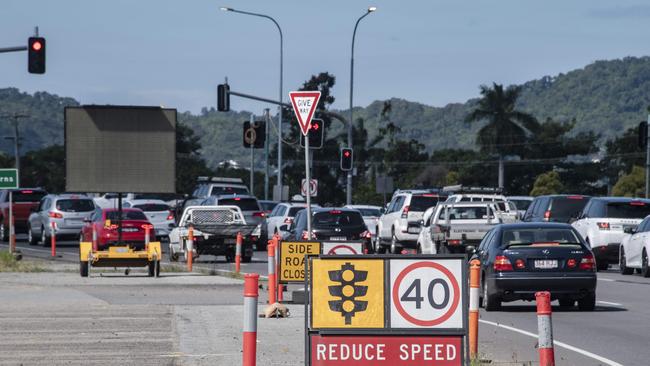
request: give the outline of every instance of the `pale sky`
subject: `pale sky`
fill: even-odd
[[[0,87],[14,87],[30,92],[42,90],[75,98],[86,104],[162,105],[197,112],[203,107],[216,107],[216,85],[228,76],[232,90],[277,99],[279,86],[279,37],[275,26],[269,20],[218,10],[223,6],[270,15],[279,22],[284,34],[284,98],[313,74],[327,70],[337,77],[335,108],[348,108],[351,39],[354,22],[371,4],[379,9],[364,19],[359,27],[355,52],[355,105],[365,106],[373,101],[396,97],[436,106],[477,97],[479,84],[494,82],[512,84],[576,69],[596,60],[646,55],[650,53],[650,2],[637,0],[490,0],[366,1],[332,0],[325,1],[289,0],[274,1],[188,0],[2,0],[0,10],[0,47],[25,45],[36,24],[47,41],[47,73],[43,76],[27,74],[26,52],[0,54]],[[268,104],[233,98],[232,108],[260,113]]]

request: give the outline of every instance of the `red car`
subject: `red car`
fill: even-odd
[[[82,229],[81,236],[82,241],[88,242],[92,241],[94,227],[97,237],[98,249],[105,249],[106,247],[118,244],[118,225],[119,213],[117,209],[98,209],[94,211],[89,221],[87,221]],[[122,211],[122,242],[138,249],[143,249],[145,241],[145,228],[148,226],[153,227],[142,210],[134,208],[124,208]],[[152,238],[156,238],[153,229],[150,234]]]

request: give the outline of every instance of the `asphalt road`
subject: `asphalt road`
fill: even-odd
[[[558,365],[648,365],[650,357],[650,305],[650,278],[643,278],[639,275],[623,276],[614,269],[598,273],[597,306],[595,312],[581,312],[576,309],[566,310],[553,306],[553,331],[556,344],[556,360]],[[479,352],[486,358],[497,360],[537,361],[536,343],[537,325],[535,303],[521,302],[504,303],[502,311],[496,312],[486,312],[481,309],[480,340],[482,348]],[[194,266],[198,268],[230,270],[233,265],[224,261],[223,257],[202,257]],[[242,264],[242,271],[266,274],[266,252],[256,251],[252,263]],[[57,247],[58,261],[77,262],[77,245],[73,242],[63,242]],[[50,248],[33,247],[20,240],[17,245],[24,255],[49,258]],[[108,296],[112,298],[130,299],[132,294],[120,295],[121,291],[116,289],[104,289],[102,293],[91,294],[96,297]],[[156,292],[154,288],[149,292],[150,300],[156,299]]]

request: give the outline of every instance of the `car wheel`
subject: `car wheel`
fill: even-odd
[[[44,227],[41,227],[41,245],[44,247],[48,247],[46,246],[51,245],[50,241],[51,239],[46,234]]]
[[[566,308],[570,308],[574,306],[575,304],[575,300],[569,299],[560,299],[559,301],[560,307]]]
[[[501,307],[501,299],[496,295],[490,294],[487,283],[488,282],[484,280],[482,284],[483,286],[483,306],[486,311],[498,311]]]
[[[579,310],[584,311],[592,311],[595,309],[596,297],[595,293],[592,292],[583,298],[578,300],[578,306]]]
[[[392,235],[390,247],[390,253],[393,254],[399,254],[401,251],[401,247],[394,233]]]
[[[171,245],[169,247],[168,253],[170,262],[176,262],[179,260],[179,256],[178,253],[174,252]]]
[[[33,234],[31,226],[30,226],[28,230],[28,241],[29,245],[36,245],[38,244],[38,240]]]
[[[0,241],[3,242],[8,242],[8,231],[3,223],[0,226]]]
[[[642,262],[641,275],[644,277],[650,277],[650,267],[648,261],[648,257],[647,253],[644,248],[642,255]]]
[[[623,247],[621,246],[619,261],[620,273],[623,275],[630,275],[633,273],[633,269],[626,266],[626,257],[625,252]]]

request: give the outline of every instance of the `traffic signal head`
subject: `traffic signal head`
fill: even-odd
[[[350,148],[342,148],[341,151],[340,168],[344,171],[348,171],[352,170],[353,160],[353,150]]]
[[[644,148],[647,146],[648,130],[648,123],[645,121],[641,121],[639,124],[638,141],[638,145],[640,148]]]
[[[46,58],[46,45],[45,38],[41,37],[30,37],[28,40],[28,72],[36,74],[45,74]]]
[[[319,119],[312,119],[309,130],[307,135],[309,139],[309,145],[310,149],[318,149],[322,148],[324,139],[324,124],[323,120]],[[305,146],[303,136],[301,135],[300,143],[303,147]]]
[[[228,84],[219,84],[218,87],[218,106],[217,110],[220,111],[225,112],[230,111],[230,96],[229,91],[230,89]]]
[[[259,121],[255,122],[251,125],[250,121],[245,121],[243,127],[243,145],[246,149],[251,147],[251,144],[253,148],[264,148],[265,143],[266,139],[266,121]]]

